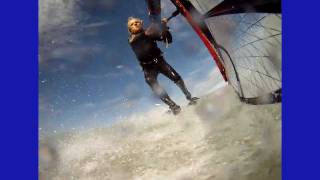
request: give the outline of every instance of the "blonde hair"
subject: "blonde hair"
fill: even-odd
[[[128,18],[127,25],[129,33],[131,33],[130,25],[129,22],[133,20],[140,21],[141,24],[143,24],[143,21],[141,19],[131,16],[129,17]]]

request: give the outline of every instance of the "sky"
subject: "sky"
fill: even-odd
[[[124,1],[108,0],[39,0],[39,128],[40,134],[55,133],[62,131],[70,131],[104,126],[137,113],[143,113],[151,109],[165,106],[153,93],[145,82],[143,73],[128,43],[127,19],[130,15],[143,19],[145,28],[149,23],[145,1],[137,0]],[[178,15],[168,23],[173,37],[173,42],[167,49],[163,43],[158,43],[168,63],[172,65],[183,78],[188,88],[194,96],[202,96],[214,90],[223,84],[222,78],[214,62],[206,48],[191,27],[182,16]],[[183,106],[187,104],[181,91],[169,80],[159,74],[159,80],[173,100]],[[169,0],[162,0],[162,17],[168,17],[176,9]]]

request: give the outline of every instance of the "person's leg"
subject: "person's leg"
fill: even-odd
[[[157,80],[157,78],[158,72],[154,69],[144,69],[145,80],[148,85],[150,86],[153,91],[163,102],[169,106],[169,107],[173,112],[175,114],[179,113],[181,109],[168,95],[166,91],[161,87]]]
[[[176,84],[182,91],[185,95],[187,100],[192,100],[192,98],[191,94],[188,90],[183,80],[179,74],[162,58],[159,65],[160,72],[163,74]]]

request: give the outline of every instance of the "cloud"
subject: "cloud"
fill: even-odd
[[[40,34],[51,30],[57,27],[63,28],[61,27],[76,25],[74,24],[78,23],[79,17],[79,13],[77,4],[79,0],[40,0],[39,3],[39,28]]]
[[[112,0],[81,0],[79,3],[84,11],[88,11],[93,12],[93,11],[97,12],[101,12],[112,11],[116,6],[119,2],[120,1]]]
[[[75,27],[78,25],[82,15],[81,11],[79,11],[78,0],[40,0],[39,3],[39,50],[40,56],[39,60],[40,66],[40,70],[46,69],[47,70],[63,70],[67,68],[66,61],[62,62],[62,64],[58,64],[54,67],[52,67],[52,63],[55,63],[56,60],[65,59],[65,55],[69,55],[76,50],[80,49],[84,50],[85,48],[74,45],[78,43],[78,38],[76,34],[71,32],[75,31]]]
[[[40,71],[57,72],[69,71],[76,72],[80,71],[90,63],[94,60],[95,55],[103,52],[103,47],[98,45],[92,46],[90,44],[86,45],[77,45],[75,44],[71,45],[66,44],[51,48],[40,48],[40,58],[41,56],[40,65]]]
[[[112,0],[97,0],[93,1],[89,0],[40,0],[39,3],[39,30],[41,34],[45,32],[51,31],[57,28],[61,29],[66,28],[74,27],[80,23],[85,18],[87,18],[87,14],[86,10],[89,9],[100,10],[98,9],[105,10],[110,10],[116,5],[116,1]],[[84,25],[84,27],[97,26],[105,25],[110,22],[104,21],[93,23],[93,24]]]
[[[77,71],[90,62],[96,54],[103,52],[104,47],[99,44],[87,42],[83,43],[83,37],[89,36],[97,34],[98,28],[110,25],[110,22],[106,20],[88,23],[84,23],[89,14],[83,10],[84,1],[74,0],[41,0],[39,3],[39,58],[40,71],[48,71],[52,72],[63,71]],[[113,1],[100,2],[104,6],[109,6]]]
[[[102,22],[97,22],[83,25],[80,27],[85,28],[94,28],[108,25],[111,23],[108,21],[100,21]]]

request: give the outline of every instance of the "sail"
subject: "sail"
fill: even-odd
[[[282,20],[281,13],[281,2],[278,0],[236,0],[232,1],[228,0],[172,0],[172,1],[196,31],[201,31],[197,33],[206,45],[217,64],[221,73],[243,101],[254,104],[272,103],[281,101],[282,75],[281,59],[282,31],[281,24]]]

